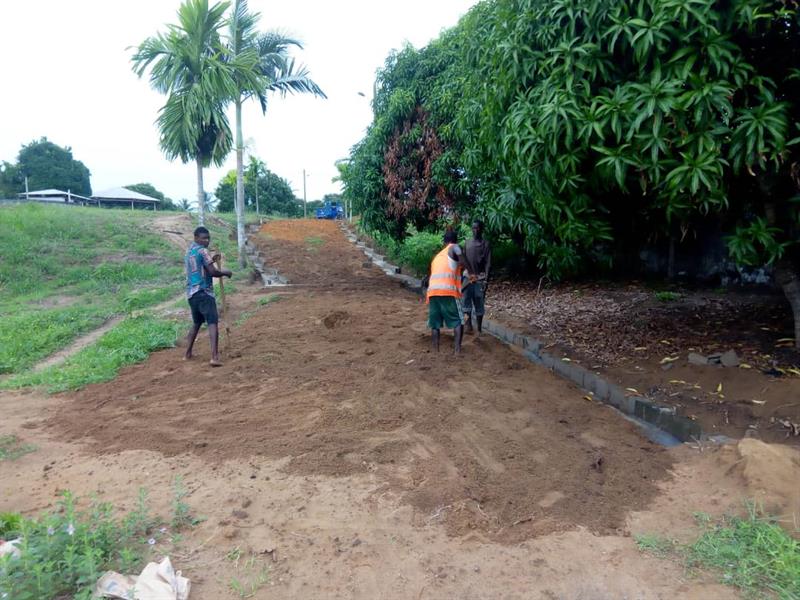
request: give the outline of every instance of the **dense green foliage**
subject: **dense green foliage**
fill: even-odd
[[[283,178],[263,167],[262,163],[256,168],[248,168],[244,173],[244,190],[245,206],[247,210],[255,210],[257,197],[260,214],[271,214],[292,217],[302,214],[302,206],[295,196],[288,182]],[[222,212],[232,212],[234,208],[236,185],[236,170],[231,170],[222,178],[215,191],[215,195],[220,199],[216,210]]]
[[[93,329],[111,316],[153,305],[179,293],[182,285],[182,266],[180,253],[162,238],[147,231],[148,215],[134,212],[32,204],[0,208],[0,256],[0,322],[0,373],[20,371],[65,346],[77,336]]]
[[[88,197],[91,196],[90,173],[87,167],[80,161],[73,158],[71,148],[58,146],[44,137],[21,147],[16,164],[4,162],[0,171],[0,197],[14,198],[19,193],[25,191],[25,177],[28,177],[28,190],[33,191],[47,189],[57,189]]]
[[[800,203],[797,195],[800,172],[797,149],[800,106],[800,10],[795,3],[770,0],[487,0],[475,6],[459,23],[421,51],[408,47],[391,55],[377,78],[373,122],[342,170],[346,196],[354,201],[367,226],[403,237],[408,221],[418,229],[435,228],[438,222],[470,215],[483,216],[491,233],[507,234],[533,255],[540,269],[552,277],[564,277],[610,261],[622,251],[635,253],[647,240],[690,240],[703,222],[729,234],[730,255],[741,264],[774,264],[777,278],[800,317]]]
[[[402,234],[407,219],[420,229],[433,224],[442,216],[471,212],[485,216],[490,230],[516,236],[544,270],[556,276],[577,272],[591,258],[609,258],[609,243],[622,233],[644,226],[648,235],[689,227],[697,214],[724,213],[730,224],[742,219],[731,242],[731,253],[742,262],[776,261],[797,241],[798,205],[790,200],[795,196],[793,143],[798,117],[798,29],[800,22],[796,7],[772,0],[637,0],[496,0],[480,3],[455,27],[420,51],[409,47],[391,55],[376,81],[375,120],[344,170],[345,192],[355,200],[369,226]]]

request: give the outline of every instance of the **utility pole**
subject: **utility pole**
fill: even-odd
[[[303,191],[304,213],[304,218],[307,218],[307,210],[306,189],[306,171],[307,170],[303,169]]]

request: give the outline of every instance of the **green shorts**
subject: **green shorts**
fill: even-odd
[[[428,327],[431,329],[440,329],[443,324],[449,328],[455,328],[463,324],[463,315],[461,302],[453,296],[433,296],[429,298],[429,310]]]

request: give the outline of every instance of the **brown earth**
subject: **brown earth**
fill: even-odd
[[[605,407],[588,404],[579,390],[546,371],[530,368],[525,360],[490,338],[469,339],[463,356],[457,359],[448,352],[432,355],[424,328],[425,309],[419,300],[373,268],[365,268],[359,255],[331,222],[270,222],[256,241],[268,263],[300,287],[281,292],[281,300],[264,306],[231,336],[231,352],[223,368],[198,372],[206,360],[202,352],[196,363],[183,363],[177,351],[155,354],[146,364],[128,369],[115,380],[77,393],[51,421],[51,427],[67,440],[89,439],[96,451],[154,450],[168,456],[192,453],[216,461],[257,455],[288,459],[286,471],[299,474],[343,476],[376,471],[385,481],[386,490],[401,496],[418,510],[421,519],[439,519],[454,536],[475,530],[493,539],[510,541],[581,525],[601,534],[623,527],[626,512],[644,507],[657,491],[656,482],[667,476],[671,460],[663,449],[642,438],[636,427]],[[137,430],[136,436],[119,436],[121,428]]]
[[[13,434],[39,449],[13,462],[0,460],[0,510],[21,510],[30,515],[53,508],[59,492],[67,488],[84,497],[94,494],[122,509],[133,509],[138,487],[148,488],[156,513],[168,516],[174,475],[184,477],[191,511],[205,519],[178,539],[171,530],[157,535],[153,557],[168,554],[193,582],[192,600],[212,600],[241,597],[233,582],[251,582],[264,572],[270,579],[252,592],[255,598],[520,599],[726,599],[738,596],[703,573],[689,576],[678,562],[656,559],[637,550],[632,535],[652,532],[687,541],[698,534],[691,515],[698,510],[714,515],[741,508],[742,500],[755,493],[740,455],[707,447],[665,450],[646,441],[636,428],[607,407],[584,400],[582,392],[489,338],[467,338],[463,357],[428,352],[424,305],[375,269],[326,221],[270,222],[256,241],[267,261],[295,285],[269,290],[245,288],[229,299],[231,334],[223,344],[225,367],[210,369],[204,333],[194,362],[182,362],[180,348],[156,353],[145,363],[125,369],[115,381],[48,398],[38,392],[0,393],[0,435]],[[771,482],[794,475],[773,472]],[[275,293],[279,301],[258,302]]]
[[[800,354],[791,347],[792,318],[784,296],[776,294],[681,290],[673,301],[660,302],[653,291],[640,284],[591,284],[540,286],[531,283],[503,281],[492,284],[487,301],[487,314],[545,342],[547,351],[571,359],[623,386],[635,390],[653,400],[676,407],[679,413],[698,421],[705,431],[740,438],[746,435],[768,441],[800,445]],[[742,367],[700,366],[688,363],[689,352],[707,355],[734,350],[742,363]]]

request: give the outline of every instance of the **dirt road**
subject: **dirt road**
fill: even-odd
[[[681,566],[640,554],[630,536],[639,528],[668,530],[676,538],[690,529],[693,510],[720,511],[739,501],[729,482],[717,481],[708,458],[688,456],[689,450],[667,451],[647,441],[634,426],[606,407],[586,400],[581,392],[492,339],[468,337],[462,357],[431,353],[421,301],[369,265],[332,222],[269,222],[256,240],[268,264],[290,280],[289,286],[272,290],[248,289],[233,298],[235,325],[225,349],[225,367],[207,368],[208,349],[203,335],[196,361],[182,362],[179,348],[155,354],[144,364],[125,369],[116,380],[52,399],[32,393],[0,396],[0,407],[8,417],[0,433],[16,433],[41,449],[13,463],[0,463],[0,510],[38,511],[52,505],[60,488],[100,495],[122,507],[132,505],[138,486],[148,486],[157,507],[168,510],[171,477],[182,473],[192,493],[187,502],[205,519],[173,554],[173,560],[194,582],[193,600],[237,597],[231,578],[250,576],[226,558],[236,547],[270,572],[269,581],[255,591],[256,598],[735,598],[731,590],[697,579],[686,582]]]

